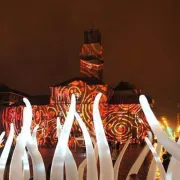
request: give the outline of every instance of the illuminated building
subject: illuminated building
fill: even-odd
[[[85,122],[91,134],[94,135],[92,116],[92,107],[94,99],[98,92],[103,93],[99,107],[107,138],[113,141],[117,139],[122,143],[126,142],[128,138],[131,138],[131,142],[138,142],[144,139],[146,132],[149,128],[139,102],[139,95],[141,94],[141,90],[136,88],[127,82],[120,82],[114,89],[102,81],[104,59],[102,53],[103,50],[101,44],[101,33],[97,30],[91,30],[85,32],[84,44],[83,44],[80,55],[80,70],[84,77],[74,78],[56,85],[50,87],[50,102],[46,105],[39,103],[37,104],[32,102],[33,108],[33,118],[32,129],[37,124],[39,124],[37,135],[39,145],[55,145],[57,140],[56,133],[56,119],[58,115],[63,124],[68,111],[70,103],[71,94],[75,94],[77,102],[77,111]],[[5,108],[2,112],[2,122],[6,131],[9,132],[9,126],[10,122],[14,122],[16,134],[18,134],[22,125],[22,115],[23,105],[18,105]],[[82,133],[77,123],[75,120],[72,130],[75,135]],[[152,103],[152,99],[149,98],[149,102]]]

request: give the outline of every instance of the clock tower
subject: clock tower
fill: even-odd
[[[99,31],[100,30],[96,30],[92,29],[84,32],[84,43],[81,50],[80,57],[80,72],[87,76],[91,78],[96,78],[100,80],[102,80],[103,76],[103,71],[104,59],[102,55],[103,49],[101,45],[101,35]]]

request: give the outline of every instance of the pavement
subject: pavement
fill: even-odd
[[[118,180],[125,180],[127,176],[130,169],[137,158],[144,147],[142,145],[136,144],[130,144],[127,149],[123,157],[122,161],[120,165]],[[151,161],[153,157],[151,153],[152,152],[149,152],[142,165],[138,173],[138,176],[140,180],[146,180],[147,175]],[[45,164],[46,170],[47,171],[49,165],[51,164],[53,157],[55,149],[56,148],[40,148],[39,150],[43,158]],[[85,149],[79,148],[75,149],[71,149],[73,155],[75,159],[77,166],[77,168],[86,157]],[[9,162],[6,166],[5,174],[4,179],[6,180],[10,179],[8,178],[9,166]],[[30,160],[31,174],[32,176],[32,163]],[[85,168],[84,180],[86,180],[86,170]],[[120,147],[120,151],[123,147],[123,146],[122,144]],[[99,168],[99,162],[98,164],[98,170]]]
[[[135,161],[139,155],[143,148],[143,146],[142,145],[134,144],[130,144],[125,153],[120,166],[118,180],[125,180],[127,176],[130,169]],[[153,157],[152,156],[151,152],[149,152],[142,165],[142,166],[139,171],[138,176],[140,180],[144,180],[146,179],[150,164]],[[41,148],[39,149],[41,153],[45,164],[46,170],[51,162],[53,157],[55,148]],[[81,163],[86,157],[86,155],[85,151],[81,148],[77,148],[75,152],[75,149],[71,149],[72,152],[78,167]],[[120,151],[122,149],[123,145],[120,147]],[[83,176],[86,177],[86,174]]]

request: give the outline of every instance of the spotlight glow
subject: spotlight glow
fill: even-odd
[[[166,180],[166,174],[163,166],[159,157],[152,144],[151,145],[151,141],[146,137],[145,136],[145,140],[148,146],[151,151],[156,162],[160,172],[160,179],[165,180]]]

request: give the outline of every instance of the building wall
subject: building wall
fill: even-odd
[[[141,108],[140,104],[112,104],[108,106],[108,114],[103,121],[107,123],[103,124],[105,125],[105,130],[108,137],[112,139],[114,138],[124,143],[130,138],[131,142],[135,142],[135,138],[137,142],[142,140],[143,138],[144,140],[145,133],[150,129],[148,124],[142,111]]]
[[[93,103],[95,96],[100,92],[102,93],[102,97],[100,101],[104,103],[107,103],[108,97],[108,86],[106,85],[89,85],[84,82],[80,80],[81,81],[74,81],[68,84],[67,86],[51,87],[51,91],[50,104],[65,103],[70,104],[71,95],[74,94],[76,95],[78,102],[79,103]]]
[[[76,107],[77,111],[80,115],[88,128],[91,135],[94,135],[93,124],[93,119],[92,115],[93,105],[94,99],[98,92],[102,92],[102,97],[100,101],[99,106],[100,113],[103,123],[107,137],[112,141],[116,139],[120,140],[123,143],[127,141],[130,137],[132,143],[135,138],[140,140],[143,138],[144,134],[149,127],[145,120],[139,104],[114,104],[108,105],[108,87],[105,85],[88,85],[84,82],[80,81],[73,81],[66,86],[58,87],[51,88],[51,100],[49,105],[39,106],[36,105],[32,106],[33,110],[32,130],[39,123],[39,128],[37,134],[37,138],[39,145],[55,145],[57,141],[56,134],[56,120],[57,116],[60,117],[61,123],[63,124],[69,110],[70,102],[70,98],[72,94],[78,94],[77,103]],[[22,117],[23,111],[24,106],[17,106],[15,107],[9,107],[5,108],[2,112],[2,124],[8,135],[9,131],[10,123],[13,123],[15,126],[15,132],[18,136],[23,123]],[[76,120],[75,120],[73,124],[72,132],[77,133],[81,133],[81,130]]]

